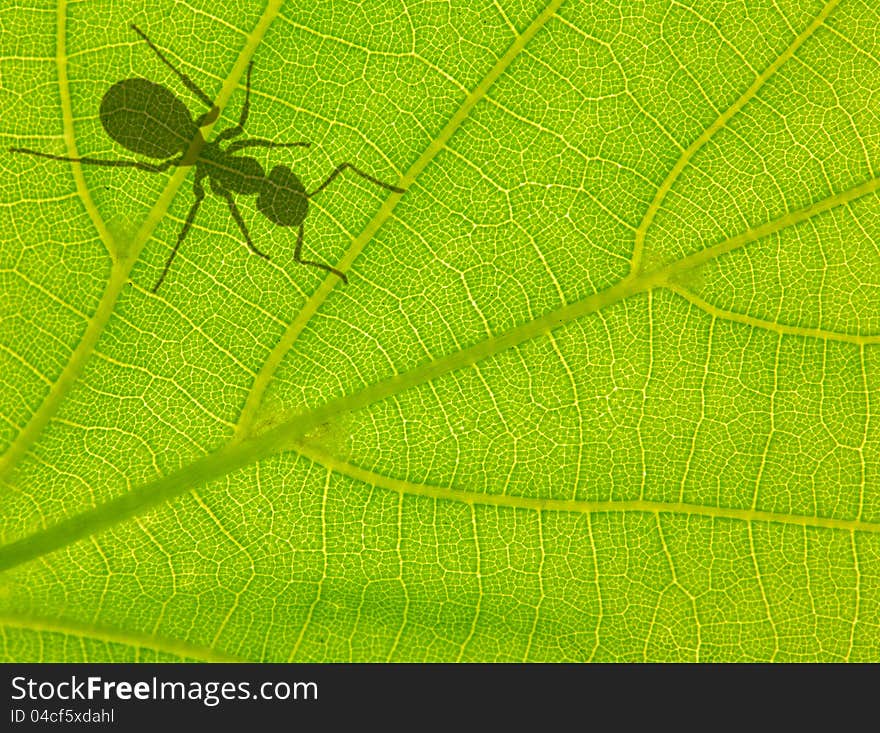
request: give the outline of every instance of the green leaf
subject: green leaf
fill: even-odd
[[[243,0],[233,5],[161,2],[133,15],[124,4],[27,2],[3,8],[0,298],[2,529],[0,596],[2,655],[8,660],[880,660],[880,51],[878,10],[862,0],[818,2],[520,2],[259,4]],[[287,164],[311,191],[342,161],[407,191],[397,195],[349,172],[311,200],[303,255],[346,271],[350,281],[295,262],[296,228],[272,225],[249,195],[235,197],[254,242],[271,260],[251,255],[225,201],[211,188],[160,290],[151,293],[194,201],[192,166],[161,173],[74,164],[5,151],[15,146],[67,157],[138,158],[108,137],[98,115],[101,97],[119,79],[141,76],[171,89],[196,116],[208,110],[129,27],[134,22],[223,110],[208,139],[238,121],[248,64],[254,62],[248,137],[312,142],[310,149],[246,150],[266,169]]]

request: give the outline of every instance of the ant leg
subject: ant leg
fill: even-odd
[[[294,260],[298,263],[306,265],[313,266],[332,273],[336,275],[346,284],[348,284],[348,278],[343,272],[326,264],[302,259],[301,255],[304,235],[304,225],[300,224],[298,232],[297,242],[294,254]]]
[[[356,168],[351,164],[346,162],[339,165],[321,185],[313,191],[306,194],[310,197],[318,193],[327,187],[331,182],[348,169],[365,179],[379,186],[397,193],[405,193],[405,190],[381,181],[366,173]]]
[[[85,157],[79,158],[75,158],[64,156],[60,156],[25,148],[9,147],[10,153],[21,153],[54,160],[79,163],[107,167],[132,167],[147,171],[156,173],[165,171],[171,166],[179,165],[182,161],[182,158],[173,159],[159,164],[154,164],[137,161],[115,161]]]
[[[238,141],[230,144],[225,152],[228,154],[233,154],[239,150],[251,147],[259,147],[272,149],[279,148],[310,147],[311,143],[306,141],[291,143],[278,143],[262,139],[252,139],[250,140]]]
[[[238,124],[221,132],[214,141],[218,142],[238,136],[244,132],[244,126],[247,120],[249,114],[251,78],[253,64],[252,60],[248,65],[246,80],[246,94],[244,103],[242,107]]]
[[[176,255],[180,246],[184,240],[194,220],[198,210],[205,196],[205,191],[201,183],[202,176],[197,176],[194,185],[195,201],[191,207],[184,225],[178,236],[177,241],[165,264],[162,272],[158,280],[150,292],[156,293],[163,282]]]
[[[180,79],[185,86],[205,103],[210,108],[210,112],[200,117],[196,124],[200,127],[213,123],[218,118],[220,110],[207,95],[194,83],[190,77],[175,67],[145,34],[136,25],[132,24],[131,28],[145,41],[162,62],[172,70]]]
[[[251,239],[245,224],[237,206],[230,192],[224,189],[219,190],[213,189],[223,195],[227,202],[231,213],[244,237],[247,244],[251,251],[264,259],[269,260],[269,256],[256,248]]]

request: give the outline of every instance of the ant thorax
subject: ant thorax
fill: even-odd
[[[266,178],[265,172],[259,161],[252,157],[234,155],[222,150],[217,142],[205,143],[196,160],[196,166],[203,166],[205,173],[210,177],[212,185],[218,185],[223,189],[241,195],[252,195],[260,193],[265,188]]]

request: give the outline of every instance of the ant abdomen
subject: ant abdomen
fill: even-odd
[[[260,212],[277,225],[284,226],[299,226],[305,219],[308,212],[308,196],[302,183],[290,168],[282,165],[274,167],[267,178],[263,181],[257,202],[257,207]]]
[[[113,84],[104,95],[100,107],[100,119],[105,130],[110,137],[127,149],[155,159],[169,158],[184,152],[198,131],[187,107],[168,89],[148,80],[139,78],[129,78]]]

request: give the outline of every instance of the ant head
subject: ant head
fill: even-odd
[[[103,96],[100,109],[100,119],[105,130],[110,137],[129,150],[156,159],[165,159],[178,155],[186,150],[199,131],[186,106],[169,89],[145,79],[131,78],[115,83]]]

